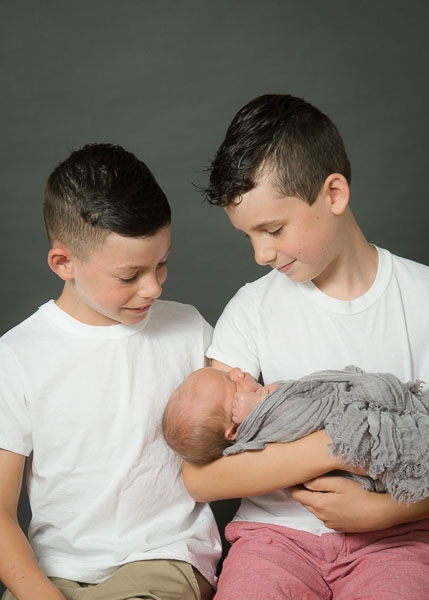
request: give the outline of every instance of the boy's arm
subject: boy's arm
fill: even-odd
[[[17,517],[17,507],[22,483],[25,461],[24,456],[0,449],[0,579],[18,600],[64,600],[64,597],[39,568],[27,539],[19,525]]]
[[[315,462],[321,467],[324,459],[332,458],[323,454],[328,452],[327,446],[331,440],[327,437],[327,443],[325,447],[314,438],[317,434],[290,443],[269,445],[261,454],[265,452],[268,458],[271,446],[279,446],[277,457],[272,458],[280,463],[284,470],[283,477],[296,475],[296,483],[284,483],[265,491],[292,486],[305,481],[307,489],[297,488],[292,490],[293,498],[318,517],[328,527],[338,531],[357,532],[380,530],[403,523],[429,518],[429,498],[409,505],[396,502],[390,495],[366,491],[360,484],[346,477],[315,476],[317,479],[307,480],[304,474],[310,466],[316,467]],[[232,464],[229,472],[225,471],[225,476],[236,481],[223,480],[222,470],[218,469],[213,472],[215,479],[211,482],[203,478],[210,477],[210,473],[203,470],[191,469],[189,464],[184,467],[185,484],[195,499],[212,500],[204,494],[205,489],[217,499],[234,497],[234,495],[220,495],[226,493],[228,488],[237,492],[240,486],[244,493],[237,493],[236,498],[266,493],[262,491],[253,492],[248,490],[257,490],[257,482],[252,479],[260,476],[268,478],[267,484],[282,481],[282,473],[273,474],[268,463],[261,470],[267,469],[265,473],[252,472],[252,460],[256,453],[247,452],[241,455],[234,455],[221,460],[231,460],[240,456],[250,458],[250,463],[245,461],[244,466],[247,471],[235,473]],[[296,463],[288,466],[288,462],[291,458],[291,450],[299,451],[296,445],[300,442],[305,443],[306,457],[302,454],[300,458],[308,464],[301,464],[295,474]],[[320,471],[320,476],[332,469],[352,470],[344,465],[340,464]],[[230,367],[213,359],[212,366],[227,371]],[[307,446],[307,441],[312,443],[316,445]],[[236,469],[241,468],[237,462]],[[241,480],[249,477],[249,481]],[[214,488],[218,485],[218,493]]]
[[[321,520],[328,527],[337,531],[358,532],[381,530],[403,523],[415,521],[429,517],[429,498],[420,501],[407,506],[406,502],[398,503],[388,493],[384,494],[366,491],[360,484],[347,478],[326,476],[306,482],[306,489],[292,489],[292,497]]]
[[[197,501],[203,502],[231,498],[261,495],[276,490],[292,486],[335,469],[344,469],[338,458],[330,455],[328,447],[332,439],[322,430],[293,442],[269,444],[264,450],[250,451],[221,458],[206,465],[184,464],[183,469],[184,482],[191,496]]]
[[[183,466],[183,480],[190,494],[196,501],[202,502],[259,495],[292,486],[335,469],[345,469],[338,459],[330,455],[328,447],[332,439],[322,430],[292,442],[270,444],[263,450],[246,452],[224,457],[205,465],[198,465],[185,462]],[[210,366],[227,371],[234,367],[213,359]]]

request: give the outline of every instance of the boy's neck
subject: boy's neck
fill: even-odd
[[[350,301],[362,296],[370,289],[376,278],[378,267],[378,250],[366,240],[356,223],[348,232],[346,240],[341,250],[323,273],[312,281],[325,294],[339,300]]]
[[[66,281],[61,294],[55,303],[61,310],[76,320],[87,325],[96,326],[106,326],[117,325],[118,323],[93,310],[88,309],[88,306],[74,293],[73,282]]]

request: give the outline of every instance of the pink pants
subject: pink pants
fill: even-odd
[[[358,534],[330,533],[318,536],[297,530],[261,523],[239,522],[230,523],[226,529],[226,538],[232,545],[223,565],[215,600],[330,600],[429,600],[429,519],[380,531]]]

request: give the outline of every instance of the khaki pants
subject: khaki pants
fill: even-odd
[[[67,600],[207,600],[211,600],[214,594],[214,590],[200,573],[189,564],[181,561],[169,560],[150,560],[130,563],[121,567],[106,580],[98,584],[85,584],[55,577],[50,579],[63,594]],[[15,600],[14,596],[7,590],[1,600]]]

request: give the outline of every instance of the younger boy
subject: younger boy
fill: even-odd
[[[170,207],[165,196],[146,165],[121,147],[94,143],[74,152],[52,172],[46,185],[45,220],[51,247],[48,256],[49,267],[65,282],[60,298],[42,305],[35,314],[2,337],[0,351],[0,578],[9,589],[3,598],[25,600],[161,598],[198,600],[212,598],[220,546],[217,529],[209,506],[192,501],[180,479],[181,462],[165,444],[160,431],[161,416],[168,397],[185,376],[204,365],[204,353],[211,337],[211,328],[192,306],[158,300],[167,274],[167,259],[170,249]],[[16,511],[26,455],[28,492],[32,513],[29,535],[30,546],[17,523]]]
[[[341,136],[332,121],[312,105],[294,96],[273,94],[255,98],[236,114],[212,163],[207,197],[211,203],[223,206],[233,226],[248,236],[258,263],[273,267],[269,274],[242,288],[228,304],[216,327],[213,342],[208,352],[216,368],[229,369],[234,365],[266,381],[299,378],[310,372],[336,368],[338,364],[357,364],[366,371],[394,373],[401,381],[422,380],[429,383],[429,267],[393,255],[367,242],[349,207],[351,169]],[[272,488],[280,491],[263,495],[270,483],[252,475],[253,452],[221,459],[206,466],[185,465],[184,476],[189,490],[199,501],[246,495],[226,533],[232,547],[223,566],[216,600],[303,598],[401,598],[426,599],[429,574],[429,499],[409,505],[395,503],[389,494],[373,494],[344,477],[319,478],[307,483],[308,489],[281,490],[282,484],[290,485],[287,475],[271,477]],[[258,467],[269,466],[273,454],[280,462],[283,446],[258,452]]]
[[[315,373],[301,378],[262,386],[247,373],[238,368],[227,371],[205,367],[191,374],[175,391],[166,406],[162,421],[164,437],[171,448],[182,458],[190,463],[203,464],[247,450],[261,450],[271,442],[289,442],[324,428],[332,439],[331,452],[347,465],[364,469],[375,479],[349,474],[368,490],[380,492],[389,491],[395,500],[412,502],[429,496],[429,404],[419,396],[420,382],[404,384],[391,374],[367,373],[351,365],[340,371],[330,370]]]

